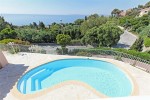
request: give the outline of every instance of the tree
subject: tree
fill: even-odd
[[[148,11],[148,16],[150,16],[150,11]]]
[[[84,19],[85,20],[87,20],[88,19],[86,15]]]
[[[1,17],[0,15],[0,33],[3,29],[8,28],[13,29],[13,25],[8,23],[8,22],[5,21],[4,17]]]
[[[139,8],[134,8],[126,12],[126,16],[133,16],[134,17],[139,16],[140,12]]]
[[[139,10],[140,9],[143,9],[145,7],[142,5],[138,5]]]
[[[68,34],[72,39],[77,40],[75,39],[80,39],[82,36],[80,30],[80,25],[66,24],[63,28],[63,32],[64,34]]]
[[[57,49],[57,52],[60,53],[61,51],[61,54],[67,54],[68,52],[68,48],[67,50],[66,45],[68,45],[71,41],[71,37],[68,35],[63,34],[59,34],[58,36],[57,34],[56,41],[57,39],[57,44],[61,45],[61,49]]]
[[[142,29],[142,32],[141,30],[140,35],[144,36],[148,36],[149,33],[150,35],[150,25]]]
[[[56,41],[57,39],[57,44],[60,44],[62,48],[63,47],[67,47],[65,46],[68,45],[71,41],[71,37],[68,35],[63,34],[59,34],[58,36],[57,34]]]
[[[0,23],[4,23],[5,22],[4,17],[1,17],[0,15]]]
[[[99,15],[97,14],[93,14],[89,16],[88,19],[94,19],[99,17]]]
[[[33,42],[32,39],[32,33],[31,35],[32,31],[33,30],[28,30],[24,28],[22,28],[14,30],[17,32],[17,38],[20,40],[26,41]]]
[[[39,22],[39,28],[41,29],[45,29],[45,24],[43,22]]]
[[[30,23],[29,27],[32,28],[34,28],[32,24]]]
[[[38,27],[39,26],[35,23],[37,22],[33,22],[33,27],[37,29]]]
[[[98,46],[113,47],[111,46],[116,45],[120,38],[120,35],[124,32],[119,28],[117,28],[119,27],[114,24],[109,22],[105,24],[100,26],[101,27],[96,28],[98,27],[95,27],[87,31],[87,32],[82,39],[82,42],[85,44],[89,44],[93,46]]]
[[[144,7],[146,8],[150,7],[150,1],[146,3]]]
[[[118,9],[114,9],[111,13],[112,16],[114,17],[118,17],[121,11]]]
[[[140,39],[137,39],[130,49],[132,50],[141,51],[143,50],[143,43],[144,41],[142,37],[138,38]]]
[[[7,39],[15,39],[17,37],[17,33],[13,30],[9,28],[7,28],[3,29],[0,33],[0,40]]]
[[[82,43],[86,45],[89,44],[93,46],[98,46],[99,44],[98,34],[97,31],[97,27],[95,27],[87,31],[85,35],[84,36],[81,41],[82,41]]]
[[[150,39],[150,32],[149,30],[147,37],[149,37]]]
[[[106,17],[101,16],[99,17],[96,15],[90,15],[92,16],[87,18],[89,19],[85,21],[81,24],[80,29],[82,34],[84,35],[88,30],[93,28],[94,27],[98,27],[103,24],[105,24],[108,20],[108,18]],[[96,16],[96,17],[95,18],[95,16]]]
[[[81,25],[84,21],[84,19],[77,19],[74,23],[77,25]]]

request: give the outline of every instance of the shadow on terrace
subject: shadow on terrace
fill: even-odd
[[[0,100],[3,100],[7,95],[16,83],[26,70],[27,70],[28,66],[24,66],[23,64],[8,64],[8,65],[1,69],[0,70]]]

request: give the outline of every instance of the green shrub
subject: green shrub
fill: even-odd
[[[146,47],[150,47],[150,37],[149,39],[148,37],[144,39],[144,44]]]
[[[10,47],[8,50],[9,53],[14,54],[18,53],[20,51],[19,46],[12,46],[14,47]]]
[[[130,49],[132,50],[141,51],[143,50],[143,43],[144,41],[142,37],[138,38],[140,39],[137,39]]]
[[[150,54],[150,50],[148,51],[145,52]]]
[[[82,52],[79,52],[75,55],[78,56],[83,56],[92,57],[92,54],[91,53],[80,51]]]
[[[64,55],[64,54],[68,54],[68,49],[64,47],[60,48],[57,48],[56,50],[57,54]]]
[[[66,45],[70,44],[71,40],[71,39],[70,35],[60,34],[58,34],[56,38],[57,42],[57,44],[61,45],[61,47],[66,47]]]
[[[72,55],[76,55],[76,53],[77,53],[81,50],[77,49],[74,49],[67,52],[69,53],[67,54]]]
[[[15,39],[3,39],[5,40],[1,40],[0,43],[5,44],[9,44],[7,43],[14,42],[16,44],[29,45],[30,45],[30,43],[26,41],[19,40]]]
[[[150,37],[150,31],[147,36],[149,39]]]
[[[119,49],[115,49],[115,51],[117,51],[128,54],[133,56],[138,57],[142,59],[144,59],[150,61],[150,54],[145,52],[140,52],[133,50]]]
[[[89,53],[93,55],[99,55],[97,54],[104,55],[109,55],[122,57],[126,57],[135,60],[133,59],[137,59],[141,58],[141,60],[145,60],[150,61],[150,54],[146,52],[140,52],[133,50],[119,49],[114,49],[108,48],[108,49],[107,51],[105,47],[103,51],[103,47],[102,49],[98,48],[99,49],[76,49],[70,52],[69,53],[73,55],[76,55],[76,53],[81,52],[85,52]]]
[[[69,44],[74,45],[83,45],[81,41],[82,40],[71,40],[71,43]]]

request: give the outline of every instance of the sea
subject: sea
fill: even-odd
[[[14,25],[18,26],[29,25],[31,23],[36,22],[38,24],[40,21],[45,22],[43,23],[47,26],[55,22],[58,23],[72,23],[77,19],[84,19],[86,15],[36,15],[32,14],[34,15],[30,14],[0,14],[0,16],[3,16],[5,20],[6,21],[13,24]]]

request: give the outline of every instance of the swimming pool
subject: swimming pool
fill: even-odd
[[[42,89],[50,88],[58,84],[69,81],[78,81],[83,82],[90,86],[94,89],[103,94],[110,97],[118,97],[127,96],[131,95],[133,89],[132,88],[132,83],[126,74],[113,64],[104,61],[91,59],[77,58],[73,58],[75,59],[65,59],[53,61],[42,65],[35,68],[26,73],[19,81],[17,85],[18,90],[23,94],[32,94],[44,90]]]

